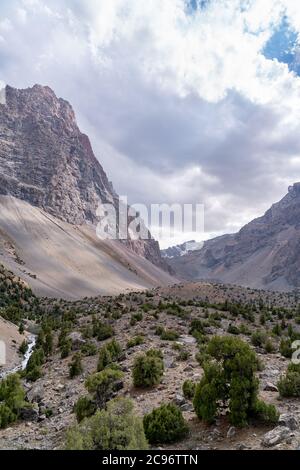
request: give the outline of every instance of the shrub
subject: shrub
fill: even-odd
[[[280,352],[283,357],[290,358],[292,357],[293,350],[292,349],[292,343],[290,338],[286,338],[285,340],[283,337],[280,343]]]
[[[189,380],[186,380],[183,384],[182,391],[183,389],[183,394],[186,399],[192,400],[194,397],[195,393],[196,385],[193,381]]]
[[[27,380],[33,382],[39,379],[42,375],[41,368],[45,361],[45,356],[44,352],[42,348],[39,348],[34,350],[28,362],[25,370],[23,373]]]
[[[171,443],[179,440],[187,436],[188,428],[181,411],[175,404],[169,403],[171,404],[164,404],[150,413],[144,416],[143,422],[146,437],[151,444],[164,443]]]
[[[19,352],[23,355],[25,355],[26,352],[28,348],[28,342],[25,340],[23,340],[23,341],[19,348]]]
[[[52,354],[53,350],[53,336],[51,332],[47,332],[43,346],[43,349],[46,356],[50,356]]]
[[[129,349],[138,345],[140,345],[144,343],[144,339],[143,336],[139,335],[131,339],[127,342],[127,348]]]
[[[162,340],[171,341],[175,341],[179,338],[179,334],[174,330],[163,330],[163,331],[160,336],[160,337]]]
[[[111,451],[116,450],[146,450],[148,446],[143,427],[142,420],[134,414],[133,408],[133,404],[130,400],[123,398],[112,400],[107,406],[107,410],[98,411],[94,416],[85,419],[81,424],[71,428],[67,433],[66,450],[107,450]]]
[[[229,411],[229,417],[232,424],[238,426],[243,426],[247,425],[250,418],[255,416],[259,418],[271,416],[275,411],[263,403],[258,401],[258,380],[254,377],[259,365],[256,355],[249,345],[238,338],[230,337],[214,337],[207,346],[207,353],[211,358],[204,365],[204,375],[199,384],[197,385],[193,402],[196,413],[198,417],[208,422],[213,422],[217,414],[220,404],[220,400],[224,402],[228,401]]]
[[[25,392],[21,383],[20,378],[18,374],[13,374],[4,379],[0,383],[0,428],[4,428],[18,419],[21,409],[26,406],[25,399]]]
[[[95,414],[97,408],[95,402],[89,397],[80,397],[74,406],[74,411],[76,415],[78,423],[79,422],[83,421],[82,420]]]
[[[279,392],[282,397],[300,397],[300,365],[293,364],[289,364],[287,371],[285,376],[281,377],[277,385]]]
[[[103,323],[98,321],[94,321],[93,326],[93,337],[97,337],[98,341],[102,341],[111,337],[114,335],[114,331],[111,325]]]
[[[155,335],[160,336],[162,336],[160,335],[164,332],[164,328],[160,325],[158,325],[157,327],[156,325],[155,331]]]
[[[190,329],[190,334],[194,335],[198,333],[203,334],[204,334],[204,326],[202,321],[197,319],[193,319],[191,322]]]
[[[103,370],[109,365],[116,361],[118,361],[121,355],[122,351],[121,346],[114,340],[112,340],[112,341],[103,346],[100,350],[99,355],[98,365],[97,368],[98,372],[102,371]]]
[[[273,343],[269,337],[266,342],[264,347],[267,354],[268,353],[273,353],[275,350],[274,344]]]
[[[76,353],[73,357],[72,361],[69,366],[69,376],[71,379],[82,374],[83,370],[82,362],[80,353]]]
[[[260,421],[264,424],[276,424],[278,421],[279,417],[279,413],[275,406],[270,404],[266,404],[266,403],[260,400],[257,400],[254,408],[254,412],[253,413],[255,418]]]
[[[64,339],[66,340],[62,342],[60,346],[61,354],[61,358],[63,359],[69,356],[70,353],[72,348],[72,340],[70,339]]]
[[[107,401],[111,399],[113,394],[120,388],[121,384],[121,380],[123,376],[122,372],[118,370],[108,368],[100,372],[92,375],[86,380],[85,385],[89,393],[91,393],[96,403],[97,408],[102,409],[106,406]]]
[[[179,352],[178,357],[177,355],[177,360],[180,361],[184,361],[188,360],[189,356],[190,358],[190,353],[185,349],[181,349]]]
[[[97,348],[95,344],[91,343],[87,343],[83,345],[82,345],[81,349],[81,353],[85,356],[93,356],[97,354]]]
[[[266,333],[263,331],[256,331],[252,334],[251,339],[251,343],[256,347],[263,347],[266,341]]]
[[[149,350],[146,354],[142,354],[136,357],[134,362],[133,369],[133,382],[135,387],[150,387],[158,384],[161,379],[163,374],[164,368],[163,362],[161,356],[161,352],[156,350]]]
[[[15,413],[4,403],[0,403],[0,428],[4,428],[6,427],[17,420],[17,417]]]
[[[142,321],[143,317],[143,314],[140,312],[137,313],[132,315],[130,321],[130,325],[133,326],[137,323],[137,322]]]
[[[227,332],[234,335],[239,335],[240,333],[240,332],[239,328],[234,325],[230,324],[228,327]]]

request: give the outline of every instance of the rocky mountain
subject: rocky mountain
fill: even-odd
[[[272,206],[263,216],[256,219],[245,226],[236,234],[222,236],[205,242],[201,250],[191,252],[181,257],[167,260],[177,274],[183,278],[192,280],[201,279],[212,279],[224,282],[265,289],[289,291],[300,287],[300,183],[296,183],[288,189],[288,193],[282,200]]]
[[[185,242],[181,244],[169,247],[169,248],[160,251],[163,258],[174,258],[185,255],[186,254],[192,251],[198,250],[202,248],[203,244],[203,243],[194,241],[193,239],[192,241]]]
[[[92,227],[91,231],[95,232],[95,226],[98,220],[96,213],[99,203],[112,203],[118,213],[119,199],[99,162],[94,154],[88,137],[79,130],[73,109],[69,103],[57,97],[49,87],[37,85],[31,88],[20,90],[7,86],[5,90],[5,98],[0,105],[0,192],[2,204],[0,226],[2,242],[2,261],[9,264],[10,269],[18,269],[14,264],[16,259],[27,260],[28,271],[34,276],[45,275],[45,264],[40,272],[38,265],[43,257],[47,255],[44,250],[45,240],[41,240],[41,233],[46,233],[46,219],[50,233],[49,239],[54,245],[48,251],[48,256],[57,254],[58,259],[54,273],[59,271],[59,251],[53,232],[53,224],[58,225],[70,237],[60,241],[65,243],[73,237],[76,227]],[[127,240],[112,242],[109,249],[102,244],[114,259],[109,265],[119,262],[120,251],[124,251],[130,274],[138,271],[137,264],[141,264],[139,258],[145,258],[161,268],[167,268],[161,257],[158,244],[151,236],[148,240]],[[75,276],[77,281],[87,276],[93,265],[89,265],[88,269],[81,249],[77,247],[77,261],[82,258],[82,264],[76,267],[76,276],[72,269],[67,277],[68,283]],[[149,267],[152,279],[151,285],[169,277]],[[101,261],[96,253],[93,264],[101,267]],[[87,291],[85,295],[92,295],[97,289],[96,283],[92,289]],[[97,240],[94,232],[91,243],[93,249]],[[8,216],[7,210],[8,206],[13,211],[20,211]],[[139,283],[136,278],[132,285],[145,285],[145,281]],[[105,281],[109,281],[109,274],[107,270],[104,274]],[[35,227],[29,226],[28,220],[35,223]],[[50,279],[43,278],[42,282],[48,284]],[[88,242],[85,237],[84,245],[86,249]],[[20,205],[20,200],[30,205]],[[128,261],[131,252],[134,259]],[[121,283],[125,289],[127,280]],[[19,240],[20,233],[24,235],[23,239]],[[84,279],[83,283],[88,283],[88,279]],[[118,283],[118,276],[113,280]],[[121,269],[117,263],[116,270]],[[28,243],[25,247],[25,237]],[[22,275],[19,269],[17,274]],[[22,256],[17,255],[22,251]]]

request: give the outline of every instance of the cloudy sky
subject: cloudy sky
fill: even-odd
[[[204,203],[206,235],[192,236],[199,239],[238,230],[242,225],[263,212],[286,193],[289,185],[300,179],[300,4],[297,0],[8,0],[0,0],[0,81],[22,89],[37,83],[51,86],[57,95],[69,100],[75,109],[81,129],[90,135],[95,152],[119,194],[128,195],[130,203]],[[162,239],[162,246],[188,238],[190,234],[178,235],[176,240]]]

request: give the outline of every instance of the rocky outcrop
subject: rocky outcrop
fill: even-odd
[[[99,203],[112,203],[118,212],[119,199],[99,162],[94,154],[88,137],[79,130],[73,109],[67,101],[57,97],[49,87],[36,85],[31,88],[20,90],[7,86],[5,90],[5,104],[0,104],[0,195],[12,196],[25,201],[68,223],[80,225],[86,223],[96,224],[98,219],[96,213]],[[166,265],[161,258],[158,243],[150,237],[150,240],[128,241],[124,242],[134,251],[157,265],[166,269]]]
[[[75,224],[81,224],[87,221],[96,222],[96,212],[99,202],[112,202],[116,196],[102,168],[93,153],[88,137],[80,132],[76,123],[74,111],[67,101],[57,99],[51,88],[35,85],[32,89],[18,90],[6,86],[6,105],[0,105],[0,129],[1,133],[0,156],[0,193],[4,195],[10,195],[26,201],[39,207],[65,221]]]
[[[289,291],[300,287],[300,182],[290,187],[288,193],[282,200],[275,204],[261,217],[254,220],[242,228],[238,233],[231,235],[226,235],[205,242],[202,249],[168,261],[175,273],[183,278],[191,280],[202,279],[211,279],[227,283],[233,283],[245,286],[268,289]]]

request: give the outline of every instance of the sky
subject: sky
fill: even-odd
[[[255,217],[261,215],[275,202],[286,194],[288,186],[300,180],[300,7],[299,0],[146,0],[0,0],[0,82],[23,89],[36,83],[50,86],[58,96],[67,99],[74,107],[81,130],[89,135],[96,155],[119,194],[128,196],[129,203],[157,204],[162,203],[205,204],[205,234],[177,233],[173,239],[167,236],[160,240],[163,247],[194,238],[198,240],[236,231]]]

